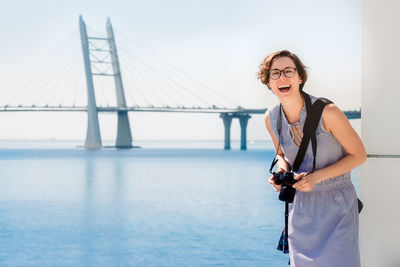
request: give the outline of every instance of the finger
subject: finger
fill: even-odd
[[[301,173],[294,177],[295,180],[298,180],[302,178],[308,174],[304,172],[302,173]]]
[[[306,187],[307,186],[302,183],[300,184],[296,187],[296,190],[300,191],[304,191],[304,190]]]
[[[296,190],[302,191],[305,192],[311,191],[313,187],[311,183],[310,185],[310,181],[306,178],[302,180],[301,180],[297,186]]]
[[[300,178],[304,177],[300,174],[296,176],[293,178],[296,180],[302,179]]]
[[[303,180],[299,180],[301,181],[298,181],[292,185],[294,187],[292,188],[297,188],[302,184]]]
[[[293,185],[293,188],[298,189],[302,187],[303,187],[306,182],[303,178],[302,180],[300,180]]]

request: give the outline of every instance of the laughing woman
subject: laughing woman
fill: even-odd
[[[363,163],[366,159],[366,152],[361,140],[350,124],[343,112],[335,104],[328,104],[324,109],[316,131],[317,149],[315,171],[313,172],[313,159],[314,155],[310,144],[308,147],[303,161],[295,175],[296,182],[293,186],[297,191],[293,202],[289,206],[288,240],[291,266],[302,267],[318,266],[329,267],[360,267],[360,262],[358,236],[359,226],[357,199],[354,187],[350,180],[351,170]],[[271,54],[265,58],[260,66],[258,77],[273,93],[279,100],[280,104],[266,112],[265,123],[277,151],[278,172],[291,171],[303,136],[303,127],[307,115],[304,96],[302,91],[307,79],[307,74],[305,66],[296,55],[286,50],[282,50]],[[281,186],[274,183],[273,175],[268,181],[276,190],[280,192]],[[312,103],[318,98],[311,96]],[[278,123],[281,127],[278,132]]]

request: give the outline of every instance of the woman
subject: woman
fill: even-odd
[[[324,109],[316,131],[317,145],[316,167],[313,173],[313,153],[310,143],[307,149],[304,159],[295,176],[296,182],[293,186],[297,191],[293,202],[289,207],[289,226],[288,230],[289,240],[290,265],[298,267],[309,266],[327,267],[331,266],[352,267],[360,266],[358,239],[359,219],[356,193],[350,179],[350,171],[361,164],[366,160],[366,152],[361,140],[350,124],[343,112],[334,104],[328,104]],[[277,151],[278,167],[278,172],[290,171],[296,157],[303,133],[303,127],[306,116],[306,111],[304,98],[301,92],[307,79],[307,73],[304,65],[297,56],[286,50],[282,50],[271,54],[265,58],[260,66],[258,77],[279,99],[280,105],[266,112],[265,123]],[[273,175],[268,181],[279,193],[281,186],[274,183]],[[277,128],[278,118],[281,118],[281,128],[279,137]],[[312,103],[318,98],[311,96]]]

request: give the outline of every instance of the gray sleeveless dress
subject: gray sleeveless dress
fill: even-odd
[[[359,233],[359,222],[357,200],[355,190],[350,178],[350,172],[328,179],[317,184],[312,191],[308,192],[297,191],[293,202],[289,206],[289,229],[288,227],[290,262],[291,266],[302,267],[360,267],[360,261],[358,235]],[[326,167],[336,162],[345,156],[346,152],[333,135],[325,129],[321,119],[316,131],[317,149],[316,170]],[[278,105],[269,111],[270,125],[278,141],[277,122],[279,112],[281,112],[282,123],[281,130],[281,143],[286,160],[292,167],[299,147],[294,143],[289,132],[290,126],[283,112]],[[313,167],[313,154],[310,142],[303,162],[297,173],[306,172],[311,172]],[[302,130],[307,113],[304,106],[300,116],[300,124]],[[312,103],[317,99],[311,96]]]

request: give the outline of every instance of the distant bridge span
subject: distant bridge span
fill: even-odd
[[[193,107],[189,108],[183,107],[102,107],[100,106],[96,108],[98,112],[164,112],[187,113],[234,113],[257,114],[264,114],[267,109],[256,109],[234,108],[217,108],[219,107],[211,108]],[[9,112],[28,111],[70,111],[87,112],[87,107],[81,106],[5,106],[0,108],[0,112],[9,111]]]
[[[227,113],[250,114],[264,114],[267,110],[266,108],[262,109],[230,108],[201,108],[169,107],[101,107],[97,107],[97,112],[164,112],[187,113]],[[81,106],[4,106],[0,108],[0,112],[4,112],[7,111],[11,112],[34,111],[48,111],[55,112],[59,111],[80,112],[87,112],[87,107]],[[348,119],[361,119],[361,110],[358,111],[344,111],[344,113]]]
[[[255,109],[235,108],[237,109],[229,108],[220,108],[216,107],[212,108],[203,108],[167,107],[97,107],[97,112],[163,112],[186,113],[219,113],[224,123],[225,132],[224,149],[230,149],[230,126],[233,118],[238,118],[241,126],[241,150],[247,150],[247,144],[246,131],[248,119],[251,118],[250,114],[264,114],[268,109]],[[0,112],[30,112],[34,111],[41,112],[86,112],[88,111],[87,107],[79,106],[37,106],[6,106],[4,107],[0,107]],[[357,119],[361,118],[361,111],[344,111],[344,112],[348,119]]]

